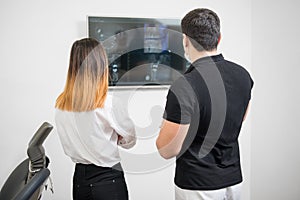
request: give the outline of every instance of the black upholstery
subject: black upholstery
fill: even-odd
[[[44,141],[54,127],[50,123],[44,122],[36,132],[30,141],[27,150],[28,158],[26,159],[17,166],[9,176],[4,184],[1,189],[0,196],[0,200],[35,200],[40,199],[42,190],[44,186],[44,182],[46,181],[50,174],[48,167],[49,160],[45,154],[45,151],[42,145]]]

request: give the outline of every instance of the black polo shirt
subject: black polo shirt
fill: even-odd
[[[215,56],[200,58],[193,63],[184,75],[173,83],[168,92],[164,116],[166,120],[180,124],[190,124],[189,130],[184,142],[180,153],[177,157],[176,163],[175,184],[182,189],[199,190],[213,190],[227,187],[242,182],[238,138],[241,128],[244,115],[249,101],[251,97],[251,90],[253,86],[253,82],[248,72],[242,66],[226,60],[225,60],[221,54]]]

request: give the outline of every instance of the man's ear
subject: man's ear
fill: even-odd
[[[187,37],[184,33],[183,36],[183,46],[184,50],[188,50],[186,49],[188,48],[190,44],[189,45],[190,39],[189,41],[188,35]]]
[[[218,40],[218,46],[221,40],[221,35],[220,33]]]
[[[185,49],[189,44],[188,45],[189,41],[188,37],[184,34],[183,35],[183,45]]]

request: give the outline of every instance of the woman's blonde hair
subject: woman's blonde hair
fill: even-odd
[[[72,46],[70,57],[68,73],[65,87],[63,92],[59,96],[56,101],[55,107],[62,110],[78,112],[90,111],[98,108],[102,108],[104,104],[107,95],[108,87],[108,65],[107,56],[105,51],[101,44],[97,40],[90,38],[85,38],[74,42]]]

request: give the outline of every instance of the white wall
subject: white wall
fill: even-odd
[[[251,62],[251,9],[250,0],[233,0],[223,1],[211,0],[195,1],[191,0],[181,1],[167,0],[163,1],[155,0],[145,2],[137,1],[102,1],[98,0],[78,1],[70,0],[64,1],[2,0],[0,4],[0,56],[1,60],[0,87],[1,94],[0,115],[1,122],[0,131],[0,155],[2,164],[0,170],[0,185],[2,186],[6,178],[13,169],[26,155],[25,151],[30,138],[34,132],[44,120],[54,124],[54,105],[57,95],[62,91],[65,81],[70,48],[73,41],[79,38],[86,37],[86,15],[113,16],[148,17],[182,18],[189,10],[198,7],[206,7],[211,8],[217,12],[221,18],[222,32],[222,41],[220,45],[220,50],[226,58],[236,61],[250,70]],[[173,199],[173,185],[174,165],[169,163],[165,169],[135,174],[127,173],[126,176],[132,200]],[[50,166],[55,192],[52,196],[48,191],[44,195],[44,199],[71,199],[71,179],[73,171],[73,163],[64,155],[55,128],[45,143],[46,151],[51,160]],[[166,89],[159,90],[139,91],[132,96],[130,111],[138,127],[146,127],[152,124],[150,111],[153,107],[158,109],[154,114],[156,119],[160,117],[164,104]],[[244,124],[241,135],[241,148],[244,177],[244,199],[250,199],[250,118]],[[153,144],[148,141],[146,150],[141,144],[135,150],[135,154],[142,158],[144,151],[155,153]],[[140,98],[145,104],[139,103]],[[153,131],[154,134],[158,129]]]
[[[299,44],[299,37],[300,33],[299,22],[300,15],[299,10],[300,2],[291,0],[285,1],[275,1],[267,0],[263,1],[255,0],[252,5],[252,51],[253,59],[252,66],[253,76],[255,80],[255,90],[253,95],[252,116],[251,177],[251,191],[252,199],[259,200],[267,200],[265,199],[280,200],[284,199],[291,200],[298,200],[300,196],[300,175],[299,171],[300,167],[299,145],[300,137],[299,131],[300,93],[299,87],[300,83],[299,74],[300,76],[299,57],[300,53]]]

